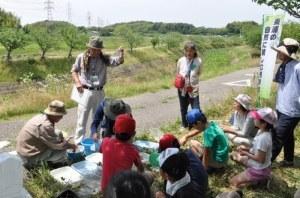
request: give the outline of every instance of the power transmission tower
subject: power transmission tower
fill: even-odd
[[[47,20],[49,21],[53,20],[52,10],[54,10],[54,5],[53,7],[54,2],[50,0],[46,0],[44,3],[45,5],[45,9],[47,12]]]
[[[68,22],[70,22],[71,24],[72,20],[72,9],[70,1],[68,1],[67,8],[67,16]]]
[[[91,25],[91,19],[92,21],[91,13],[89,12],[87,13],[87,17],[88,27],[92,26]]]

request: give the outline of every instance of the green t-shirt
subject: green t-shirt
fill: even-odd
[[[228,154],[229,148],[227,136],[225,135],[223,130],[214,122],[212,122],[208,125],[210,126],[204,131],[204,147],[207,148],[211,149],[212,153],[212,158],[213,156],[214,161],[221,163],[226,163],[228,159]]]

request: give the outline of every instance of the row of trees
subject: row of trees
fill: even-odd
[[[6,59],[7,61],[11,60],[11,53],[16,49],[24,47],[27,43],[34,42],[39,46],[41,53],[40,59],[44,60],[46,54],[49,50],[58,46],[61,41],[64,41],[68,48],[68,57],[72,57],[72,50],[80,47],[86,43],[87,39],[87,35],[80,32],[77,28],[73,27],[68,27],[61,30],[59,36],[44,28],[39,28],[31,30],[24,30],[20,28],[2,28],[0,32],[0,42],[6,50]]]

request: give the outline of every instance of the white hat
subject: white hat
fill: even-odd
[[[240,94],[235,98],[233,99],[243,106],[246,110],[250,110],[251,106],[251,100],[252,100],[250,96],[246,94]]]
[[[296,53],[299,48],[299,42],[297,40],[290,38],[285,38],[282,43],[277,47],[271,47],[272,49],[289,57],[295,60],[297,59]]]
[[[277,121],[277,116],[276,112],[271,109],[272,108],[266,107],[264,108],[262,108],[256,111],[252,111],[251,114],[254,119],[264,120],[265,121],[270,124],[275,125]]]
[[[179,149],[177,148],[169,148],[160,153],[158,160],[159,160],[159,166],[162,167],[162,166],[167,159],[172,156],[178,153],[179,151]]]

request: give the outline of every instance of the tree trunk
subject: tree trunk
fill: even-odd
[[[6,62],[7,61],[8,63],[11,59],[11,50],[7,50]]]
[[[72,52],[73,48],[70,48],[68,54],[68,58],[72,58]]]
[[[45,60],[45,58],[46,50],[42,50],[41,58],[39,59],[44,60]]]

